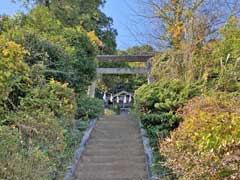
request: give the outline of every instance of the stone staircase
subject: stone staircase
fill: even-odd
[[[85,151],[82,155],[77,167],[74,177],[75,180],[147,180],[147,173],[145,163],[144,147],[143,146],[139,128],[137,121],[132,120],[131,116],[125,115],[121,115],[119,116],[115,116],[105,117],[101,119],[97,122],[96,126],[93,131],[87,144]]]

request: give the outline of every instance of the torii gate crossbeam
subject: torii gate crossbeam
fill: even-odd
[[[150,73],[151,73],[151,58],[154,56],[152,55],[109,55],[99,55],[95,58],[100,62],[145,62],[146,66],[147,67],[141,68],[96,68],[97,74],[148,74],[148,83],[150,83],[154,80],[153,79]],[[94,81],[89,89],[89,95],[92,97],[96,96],[95,95],[96,81]]]

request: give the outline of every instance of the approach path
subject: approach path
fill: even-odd
[[[97,123],[94,129],[86,146],[85,152],[83,154],[78,164],[78,166],[74,176],[74,180],[147,180],[147,173],[145,165],[144,147],[143,146],[139,128],[138,122],[134,120],[131,116],[127,115],[121,115],[117,116],[112,116],[101,118]]]

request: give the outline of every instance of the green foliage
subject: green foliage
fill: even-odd
[[[62,82],[68,82],[77,92],[81,91],[85,91],[88,86],[95,76],[95,72],[96,66],[95,57],[101,42],[93,31],[89,32],[81,26],[77,25],[73,27],[67,27],[62,24],[47,7],[39,6],[29,11],[29,15],[19,15],[15,17],[6,19],[5,17],[0,23],[3,27],[3,35],[25,47],[25,48],[30,53],[25,56],[26,61],[30,66],[41,63],[46,65],[45,76],[48,80],[52,77]],[[18,24],[14,24],[15,20],[19,22]],[[94,34],[91,36],[88,34]]]
[[[61,28],[63,28],[63,27],[60,22],[56,19],[54,17],[47,7],[41,6],[30,10],[29,14],[26,19],[24,27],[27,31],[34,34],[38,34],[41,36],[47,36],[51,38],[52,39],[57,36],[61,33]],[[50,36],[53,35],[53,37]]]
[[[92,81],[96,74],[96,64],[95,60],[96,50],[94,45],[90,40],[87,34],[81,27],[77,27],[76,29],[68,28],[67,27],[64,33],[64,37],[70,46],[65,49],[71,53],[70,67],[71,66],[72,73],[70,77],[70,82],[71,86],[75,88],[78,92],[82,90],[86,90],[86,86],[90,84],[91,80]]]
[[[149,85],[144,85],[135,91],[135,106],[140,112],[145,114],[146,113],[148,114],[153,113],[172,112],[176,111],[176,110],[190,99],[200,93],[200,86],[196,85],[191,85],[185,84],[185,83],[178,80],[174,80],[170,82],[164,81],[156,82]]]
[[[179,79],[186,82],[193,83],[197,81],[203,81],[206,91],[211,90],[226,92],[235,92],[239,91],[240,87],[239,82],[240,73],[239,52],[239,36],[240,30],[239,23],[239,19],[233,16],[226,23],[226,24],[219,29],[219,34],[221,35],[221,39],[214,39],[198,46],[194,48],[191,43],[182,43],[182,48],[178,50],[170,49],[158,54],[154,57],[153,64],[152,74],[156,80],[168,79],[170,81],[173,79]]]
[[[184,120],[176,131],[172,132],[170,139],[167,139],[161,142],[161,153],[167,157],[167,166],[172,168],[179,175],[180,179],[238,179],[239,175],[239,168],[240,162],[238,157],[239,153],[240,134],[239,127],[240,118],[239,111],[239,98],[235,99],[223,98],[198,97],[190,101],[181,111]]]
[[[32,91],[27,94],[27,96],[22,99],[21,104],[21,109],[25,111],[33,111],[42,107],[46,107],[50,109],[54,114],[54,115],[60,119],[63,119],[64,123],[64,127],[71,127],[73,123],[74,118],[74,114],[76,109],[75,95],[72,89],[68,88],[66,84],[62,84],[59,82],[55,81],[52,79],[47,84],[43,86],[39,86],[31,90]]]
[[[181,24],[176,24],[180,29],[174,27],[170,29],[170,33],[175,33],[180,30],[180,33],[175,37],[180,37],[179,42],[179,47],[173,47],[158,54],[154,58],[153,63],[152,74],[156,82],[150,85],[144,85],[136,91],[135,98],[135,106],[141,113],[144,126],[147,130],[150,138],[151,144],[155,149],[155,163],[158,173],[162,173],[169,172],[170,174],[177,173],[181,179],[239,179],[238,171],[239,167],[238,153],[236,153],[236,149],[239,145],[239,132],[235,129],[236,125],[239,120],[239,103],[239,99],[235,100],[230,100],[235,96],[239,96],[239,92],[240,88],[239,83],[240,71],[239,56],[239,19],[235,17],[231,17],[228,21],[219,31],[221,35],[221,39],[213,39],[209,41],[203,42],[204,38],[200,28],[207,32],[207,28],[202,22],[201,26],[192,27],[195,34],[189,42],[180,36],[183,31]],[[173,128],[168,128],[172,125],[167,123],[161,119],[167,114],[171,113],[175,118],[184,120],[178,130],[174,130],[178,125]],[[218,100],[214,98],[198,99],[191,100],[182,110],[181,107],[194,97],[201,94],[201,92],[209,95],[215,96],[221,92],[225,92],[227,96]],[[166,171],[161,165],[166,157],[167,162]],[[167,138],[170,132],[172,132],[171,139]],[[176,115],[176,112],[183,113],[182,116]],[[163,175],[163,178],[169,179],[170,177]],[[198,39],[194,45],[194,38]],[[161,152],[157,152],[160,146]],[[163,131],[165,125],[166,132]],[[195,32],[196,27],[199,31]],[[172,168],[173,172],[168,170]],[[165,155],[164,159],[161,154]],[[165,11],[173,11],[169,9]],[[172,121],[172,117],[168,117]]]
[[[103,52],[114,52],[116,47],[115,41],[116,31],[111,27],[112,20],[104,15],[98,7],[105,2],[99,1],[54,1],[31,1],[25,0],[25,4],[33,2],[37,4],[25,14],[18,14],[12,17],[4,16],[0,18],[0,128],[0,177],[4,179],[35,179],[39,180],[46,179],[63,179],[63,176],[81,140],[83,132],[88,125],[88,121],[83,121],[89,118],[94,118],[98,117],[102,110],[102,102],[98,100],[86,97],[85,93],[87,87],[95,77],[95,72],[96,66],[95,57],[99,50]],[[81,96],[75,94],[81,92]],[[77,116],[78,120],[74,120]]]
[[[115,111],[109,108],[110,109],[105,109],[104,111],[104,115],[107,116],[112,116],[117,114]]]
[[[137,111],[140,112],[140,118],[143,126],[147,131],[148,136],[150,139],[150,144],[154,152],[154,163],[152,168],[156,173],[169,178],[175,178],[170,169],[166,168],[161,165],[166,159],[160,155],[158,151],[159,139],[165,138],[169,136],[170,132],[177,128],[181,119],[176,114],[177,109],[183,105],[191,98],[201,93],[199,84],[190,85],[178,80],[174,80],[170,82],[166,81],[155,82],[149,85],[144,85],[135,91],[135,99],[134,104]],[[170,174],[170,176],[165,175],[165,173]]]
[[[143,55],[150,54],[154,54],[154,51],[153,47],[152,47],[148,45],[144,45],[142,46],[134,46],[130,48],[127,49],[126,52],[128,55]],[[124,51],[123,53],[125,53]]]
[[[50,159],[46,156],[44,152],[41,151],[37,148],[33,149],[27,153],[23,148],[23,142],[22,138],[19,133],[17,128],[4,126],[0,126],[0,140],[1,144],[0,149],[0,177],[4,179],[14,179],[18,180],[23,179],[38,179],[36,180],[45,179],[50,179],[49,175],[53,168],[50,166]]]
[[[144,85],[138,89],[135,93],[135,100],[134,104],[137,111],[141,113],[140,117],[142,121],[143,126],[148,130],[149,136],[154,138],[161,137],[163,138],[167,136],[171,130],[175,129],[178,126],[179,118],[176,117],[176,110],[184,104],[189,99],[199,94],[200,90],[199,86],[195,85],[187,85],[180,81],[175,80],[171,82],[166,82],[162,81],[153,83],[149,85]]]
[[[105,0],[87,0],[89,1],[81,0],[60,0],[62,1],[54,0],[17,0],[22,2],[26,5],[33,3],[38,6],[44,6],[49,9],[55,20],[60,22],[63,26],[68,27],[73,27],[81,25],[87,32],[95,31],[97,35],[104,44],[101,48],[102,53],[111,54],[115,52],[116,48],[116,38],[117,32],[113,27],[112,29],[113,24],[113,20],[109,17],[108,17],[101,11],[101,7],[104,6]],[[51,21],[44,21],[45,24]],[[46,16],[48,15],[43,15]]]
[[[22,92],[23,91],[27,88],[28,76],[30,70],[26,63],[24,63],[23,58],[24,56],[27,52],[19,45],[11,41],[7,41],[4,37],[0,36],[0,89],[0,117],[2,118],[3,115],[9,110],[16,110],[17,103],[20,102],[18,98],[13,99],[14,94],[14,90]],[[1,124],[1,119],[0,122]]]
[[[72,89],[68,88],[66,84],[62,84],[53,80],[48,83],[31,89],[25,97],[21,99],[20,104],[17,111],[8,115],[3,124],[6,125],[11,125],[19,137],[18,143],[22,143],[12,151],[13,156],[20,154],[17,162],[9,162],[14,164],[14,168],[6,166],[6,172],[10,171],[13,175],[19,172],[16,176],[20,178],[24,178],[24,170],[28,171],[30,177],[34,177],[37,179],[41,179],[42,174],[44,171],[46,179],[61,177],[63,172],[64,172],[69,158],[65,152],[72,148],[68,146],[68,141],[71,137],[68,136],[75,128],[74,114],[76,109],[75,96]],[[27,163],[24,161],[30,161],[29,164],[28,169],[19,169],[21,164]],[[4,157],[0,161],[4,163]]]
[[[82,118],[86,119],[84,118],[90,119],[99,117],[103,109],[103,104],[102,100],[97,99],[95,98],[91,98],[84,95],[80,95],[77,99],[77,104],[78,106],[76,118],[78,119]]]
[[[239,19],[235,18],[237,17],[232,17],[221,30],[221,35],[222,33],[223,39],[220,41],[216,42],[211,58],[213,58],[216,64],[214,69],[211,69],[211,73],[217,74],[217,78],[212,80],[212,84],[211,85],[214,83],[215,88],[220,91],[231,92],[239,92],[240,88],[240,81],[239,83],[240,71],[239,51],[240,45],[239,47],[240,42],[239,38],[240,32]]]
[[[105,15],[101,10],[101,6],[104,6],[105,0],[87,0],[89,1],[81,0],[63,0],[60,2],[56,0],[52,0],[50,6],[52,11],[56,18],[60,20],[65,26],[75,26],[80,24],[87,32],[94,31],[101,41],[103,42],[104,46],[101,47],[101,53],[111,54],[115,52],[116,48],[116,37],[117,33],[115,29],[112,28],[113,24],[113,20]]]
[[[69,162],[73,158],[74,150],[78,145],[81,138],[83,129],[81,123],[75,121],[75,115],[77,108],[74,90],[69,88],[67,83],[64,84],[53,79],[47,81],[44,77],[45,66],[41,64],[35,64],[30,67],[24,62],[24,58],[27,53],[21,46],[1,36],[0,57],[1,59],[0,68],[2,72],[0,70],[0,89],[2,93],[0,101],[1,105],[0,128],[0,176],[4,179],[61,179],[65,172]],[[86,109],[81,109],[83,113],[90,114]]]
[[[164,138],[168,136],[170,131],[174,129],[178,126],[179,120],[171,111],[170,113],[152,114],[148,114],[143,116],[141,119],[143,126],[148,132],[148,135],[151,137],[157,137]]]

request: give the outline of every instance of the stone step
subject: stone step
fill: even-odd
[[[133,178],[135,177],[131,178],[96,178],[98,179],[94,178],[89,178],[83,180],[148,180],[146,179],[148,178],[143,178],[139,179],[139,177]],[[77,180],[82,180],[84,179],[74,179]]]
[[[136,122],[129,123],[125,122],[121,123],[115,123],[106,122],[102,123],[98,123],[97,126],[100,128],[105,128],[103,127],[109,128],[113,127],[115,129],[119,128],[121,129],[125,129],[123,128],[128,129],[128,127],[131,127],[136,128],[135,123]]]
[[[88,169],[94,169],[98,168],[103,170],[106,171],[110,171],[118,169],[134,169],[132,168],[139,170],[145,171],[145,165],[142,163],[132,163],[128,161],[124,161],[126,162],[118,163],[119,162],[111,163],[112,162],[104,163],[98,163],[88,162],[84,162],[78,165],[79,170]]]
[[[98,151],[96,152],[104,151],[109,153],[110,154],[114,154],[116,152],[139,152],[143,153],[143,149],[142,146],[141,146],[138,144],[137,143],[135,148],[135,146],[128,146],[124,147],[124,145],[119,146],[119,144],[117,147],[109,148],[104,147],[106,146],[101,146],[101,147],[97,145],[94,146],[94,144],[89,145],[87,146],[87,150],[90,152],[91,151]]]
[[[112,136],[116,136],[116,137],[120,136],[124,136],[129,138],[134,137],[132,138],[136,137],[140,137],[140,134],[135,132],[131,132],[123,131],[119,132],[116,130],[117,131],[111,130],[102,130],[100,131],[93,131],[95,132],[90,135],[92,136],[96,136],[100,135],[101,136],[105,136],[109,138],[112,138]]]
[[[92,169],[86,168],[78,169],[75,176],[81,180],[86,180],[91,178],[96,180],[99,179],[104,179],[110,178],[108,179],[119,178],[123,179],[125,178],[136,179],[138,180],[143,179],[147,179],[146,171],[142,170],[143,169],[138,170],[128,169],[123,168],[125,169],[105,170],[107,169],[96,167],[98,168],[90,168]]]
[[[77,180],[147,180],[147,173],[145,163],[144,149],[142,139],[137,121],[133,121],[131,117],[123,115],[125,116],[113,116],[101,118],[97,123],[92,133],[80,160],[78,164],[74,179]]]
[[[94,140],[93,136],[94,137],[93,135],[89,141],[88,140],[89,144],[92,143],[101,144],[105,143],[103,144],[120,144],[124,145],[129,144],[127,145],[131,144],[135,144],[136,142],[136,144],[141,143],[142,145],[142,139],[140,138],[126,139],[128,138],[124,139],[117,139],[103,138],[99,138],[99,140],[96,136]]]
[[[121,127],[114,127],[116,128],[108,127],[106,128],[105,126],[104,128],[105,124],[103,127],[99,127],[98,125],[98,128],[93,130],[93,132],[102,132],[109,133],[107,132],[116,133],[122,134],[125,133],[132,134],[130,133],[135,134],[137,133],[135,132],[136,130],[133,131],[133,129],[129,129],[125,127],[119,128]],[[115,126],[117,126],[116,124]]]
[[[136,149],[140,148],[143,149],[143,147],[144,149],[143,144],[137,143],[131,144],[133,143],[125,144],[127,143],[123,144],[112,144],[96,143],[98,144],[94,143],[89,143],[87,146],[87,148],[91,148],[104,149],[122,149],[122,150],[126,149],[130,150],[128,149],[134,149],[138,148]]]
[[[87,162],[100,163],[106,163],[110,162],[115,163],[115,162],[120,163],[127,161],[129,161],[133,163],[145,163],[145,156],[141,155],[137,156],[125,156],[121,157],[113,155],[105,156],[92,155],[90,156],[83,156],[82,159],[83,162]]]
[[[128,125],[135,126],[137,121],[125,120],[122,119],[118,120],[114,120],[116,121],[112,120],[106,120],[100,121],[102,120],[98,121],[98,124],[112,125],[113,124],[121,124],[119,125],[123,124]]]
[[[144,152],[142,150],[130,151],[115,151],[107,150],[109,151],[99,150],[89,150],[87,149],[84,153],[84,155],[88,155],[89,156],[93,155],[104,156],[114,155],[119,156],[138,156],[143,154]]]
[[[139,143],[138,139],[139,140],[143,140],[142,139],[140,136],[130,137],[125,136],[127,135],[117,136],[111,136],[97,135],[93,135],[89,137],[93,139],[93,140],[100,141],[107,141],[114,144],[124,142],[122,143],[127,142],[131,142],[135,143],[133,142],[138,141],[137,143]]]

